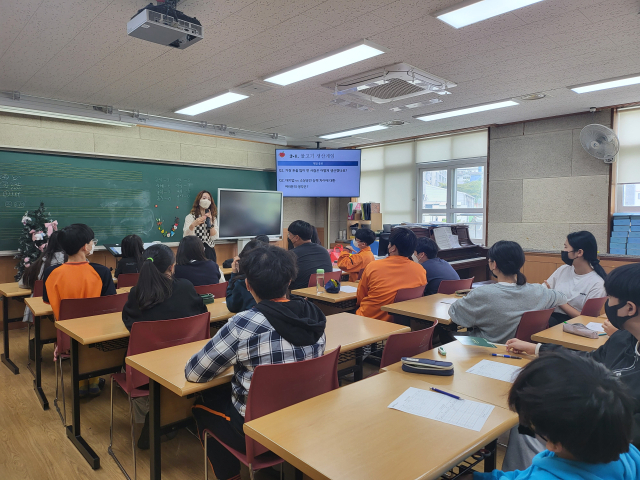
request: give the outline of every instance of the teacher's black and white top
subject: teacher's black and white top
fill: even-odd
[[[215,240],[219,238],[218,229],[218,222],[216,216],[212,220],[212,226],[216,229],[216,233],[214,236],[210,236],[210,232],[205,223],[195,226],[193,230],[190,229],[191,224],[198,218],[192,214],[188,214],[185,218],[183,232],[183,236],[194,235],[201,239],[204,243],[212,248],[215,248]]]

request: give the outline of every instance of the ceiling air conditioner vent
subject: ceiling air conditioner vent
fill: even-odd
[[[350,95],[365,99],[379,104],[386,103],[429,93],[433,93],[442,95],[449,94],[448,89],[457,85],[450,81],[425,72],[405,63],[399,63],[370,71],[323,85],[323,87],[330,89],[336,95]]]

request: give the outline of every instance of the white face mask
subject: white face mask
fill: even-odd
[[[412,260],[417,263],[419,263],[419,261],[418,257],[414,254],[412,256]]]
[[[94,243],[91,244],[91,249],[89,253],[88,254],[88,255],[92,255],[94,252],[94,247],[96,247],[92,244]]]
[[[199,202],[199,204],[202,208],[207,209],[210,207],[211,203],[210,199],[202,198],[201,199]]]

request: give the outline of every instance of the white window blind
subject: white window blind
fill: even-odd
[[[619,110],[618,115],[618,135],[620,142],[620,148],[617,160],[617,184],[633,184],[640,183],[640,134],[640,108]]]
[[[432,138],[417,141],[416,150],[416,163],[422,163],[479,157],[486,157],[488,148],[488,137],[487,130],[482,130],[473,132]]]

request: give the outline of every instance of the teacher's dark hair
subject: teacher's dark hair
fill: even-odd
[[[509,241],[498,241],[488,250],[487,258],[496,263],[498,269],[505,275],[517,275],[517,285],[523,285],[527,283],[526,277],[520,271],[525,262],[525,256],[522,248],[517,242]]]
[[[208,194],[211,199],[211,203],[210,207],[212,218],[217,218],[217,208],[215,203],[214,198],[209,191],[201,190],[197,195],[192,206],[190,213],[197,219],[200,207],[199,203],[204,193]]]
[[[543,354],[524,367],[514,382],[509,394],[508,401],[510,408],[518,413],[521,424],[553,443],[559,444],[579,461],[591,464],[603,464],[618,460],[620,455],[629,451],[629,445],[632,439],[634,400],[625,384],[603,365],[589,358],[561,352]]]
[[[140,266],[139,278],[135,289],[136,299],[140,310],[145,310],[150,308],[163,302],[172,295],[172,291],[173,279],[164,274],[175,262],[175,257],[173,251],[165,245],[159,244],[155,244],[146,249],[142,254]]]
[[[139,263],[141,255],[144,250],[142,239],[137,235],[129,235],[124,238],[121,243],[122,255],[126,258],[133,258]]]
[[[597,242],[593,234],[587,231],[577,231],[579,232],[574,232],[567,235],[567,242],[574,251],[583,250],[583,257],[591,266],[594,270],[601,278],[605,279],[607,275],[605,271],[601,265],[597,255],[598,253]]]
[[[59,231],[54,231],[49,238],[48,242],[42,253],[35,262],[26,269],[23,275],[23,284],[32,290],[36,281],[40,279],[40,272],[43,272],[52,265],[51,263],[57,252],[64,252],[64,262],[68,261],[68,255],[63,250],[58,240]]]
[[[203,261],[207,260],[205,253],[204,245],[200,238],[196,236],[190,235],[185,237],[180,241],[177,252],[177,265],[185,265],[191,263],[191,261]]]

